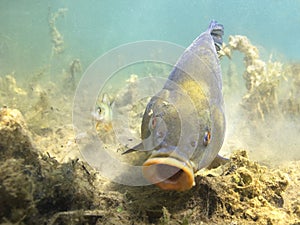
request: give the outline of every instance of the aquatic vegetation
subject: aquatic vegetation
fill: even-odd
[[[75,75],[78,73],[82,72],[82,68],[81,63],[79,59],[74,59],[70,64],[69,70],[70,74],[70,81],[72,84],[74,89],[76,86],[76,82]]]
[[[298,81],[297,63],[281,62],[272,59],[272,54],[267,61],[263,61],[260,57],[258,48],[251,43],[247,37],[238,35],[236,36],[230,36],[228,44],[224,46],[222,54],[231,58],[231,63],[234,63],[233,52],[237,51],[243,54],[244,69],[243,76],[245,83],[245,89],[238,89],[242,94],[242,98],[233,97],[231,101],[233,101],[235,105],[233,110],[228,110],[232,114],[230,118],[235,124],[229,135],[231,144],[249,149],[251,158],[265,163],[269,165],[281,162],[285,160],[297,160],[300,156],[296,146],[299,146],[299,140],[297,137],[299,134],[299,129],[293,125],[299,123],[299,98],[297,97],[298,89]],[[239,85],[241,85],[241,75],[232,69],[231,80],[233,85],[235,80],[239,80]],[[282,142],[276,140],[290,140]],[[227,90],[234,88],[227,87]],[[285,152],[281,151],[285,148]]]
[[[46,123],[50,122],[45,119],[46,118],[45,114],[50,110],[50,106],[49,97],[46,91],[42,89],[41,89],[37,96],[39,96],[37,100],[32,106],[29,110],[25,115],[27,120],[31,127],[31,128],[36,127],[35,130],[36,131],[45,128],[44,122],[45,123]]]
[[[59,31],[57,28],[56,23],[59,18],[65,16],[65,15],[68,10],[67,8],[61,8],[57,11],[51,14],[49,9],[49,19],[48,21],[51,35],[53,45],[52,49],[52,53],[53,55],[62,53],[63,52],[65,48],[64,43],[63,36]]]
[[[80,74],[82,71],[82,67],[80,59],[76,58],[71,61],[69,65],[66,69],[63,69],[63,83],[62,88],[66,91],[74,92],[76,88],[77,83],[76,79],[76,75]]]
[[[231,59],[232,51],[241,51],[244,55],[245,73],[244,71],[243,77],[245,80],[245,84],[247,91],[243,98],[242,104],[243,106],[249,114],[249,118],[254,121],[258,119],[264,120],[267,113],[273,112],[278,109],[278,104],[277,89],[280,81],[285,79],[284,74],[283,67],[282,63],[278,62],[273,62],[270,60],[266,63],[260,59],[259,52],[258,48],[253,45],[248,38],[244,36],[237,35],[235,36],[230,36],[228,44],[223,47],[221,54],[227,56]]]
[[[300,63],[292,63],[294,64],[287,65],[286,72],[288,78],[290,82],[290,89],[288,92],[287,98],[283,99],[282,102],[282,110],[284,114],[295,115],[299,115],[300,113]]]
[[[2,77],[0,75],[0,102],[1,106],[15,107],[22,108],[24,105],[24,99],[26,99],[27,95],[27,91],[18,84],[17,83],[14,73],[12,73],[6,75]]]
[[[233,51],[239,51],[244,54],[245,71],[243,77],[245,80],[245,84],[247,91],[243,96],[242,105],[249,114],[250,118],[264,121],[267,115],[279,115],[284,114],[295,115],[299,115],[300,109],[300,104],[299,100],[300,92],[300,67],[298,63],[286,64],[276,61],[272,61],[272,56],[267,63],[260,59],[258,48],[253,45],[248,38],[244,36],[237,35],[235,36],[230,36],[228,44],[223,46],[221,53],[224,56],[231,58]],[[278,89],[280,85],[285,90],[283,91]]]
[[[0,91],[2,95],[11,95],[12,98],[14,96],[12,95],[23,96],[27,95],[27,92],[21,88],[17,86],[17,83],[14,76],[14,73],[10,74],[9,74],[4,77],[0,77]]]

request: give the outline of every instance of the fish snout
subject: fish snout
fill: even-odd
[[[160,188],[164,190],[170,190],[183,191],[191,189],[195,183],[194,178],[194,174],[192,166],[188,160],[183,159],[176,157],[172,155],[162,155],[158,152],[152,154],[149,159],[144,162],[143,167],[143,174],[146,179],[150,182],[156,185]]]

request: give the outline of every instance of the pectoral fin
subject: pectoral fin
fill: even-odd
[[[219,155],[217,155],[210,165],[206,168],[209,169],[211,169],[216,168],[227,163],[228,161],[229,163],[229,159],[223,157]]]
[[[129,149],[123,152],[122,155],[137,151],[144,151],[144,149],[142,148],[144,148],[142,143],[141,143],[137,145],[132,148]]]

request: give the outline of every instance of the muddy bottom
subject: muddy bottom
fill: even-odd
[[[237,150],[232,154],[228,163],[212,170],[205,170],[196,174],[196,185],[190,190],[185,192],[165,191],[161,190],[155,186],[131,187],[113,183],[103,178],[83,161],[76,159],[59,162],[35,143],[20,112],[14,109],[2,108],[0,112],[0,161],[0,224],[144,224],[288,224],[293,225],[300,224],[300,196],[298,192],[300,183],[300,161],[290,162],[276,169],[265,167],[248,159],[247,150]]]

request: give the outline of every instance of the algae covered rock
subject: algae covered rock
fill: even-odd
[[[129,212],[131,212],[136,221],[144,221],[140,224],[154,223],[171,224],[289,224],[288,222],[293,220],[297,221],[295,215],[291,215],[288,209],[284,208],[284,200],[282,196],[288,185],[288,178],[286,174],[278,170],[274,170],[260,165],[248,159],[247,151],[240,150],[233,154],[229,162],[226,164],[213,170],[202,171],[196,178],[196,186],[189,191],[183,193],[162,191],[152,186],[140,188],[141,187],[124,187],[127,205],[125,206]]]
[[[23,117],[21,113],[16,109],[10,109],[6,107],[0,108],[0,160],[5,160],[11,158],[24,159],[26,163],[31,164],[36,164],[38,155],[32,144],[32,143],[29,131],[28,131]]]
[[[30,134],[20,112],[14,109],[9,109],[5,107],[0,110],[0,152],[1,156],[0,161],[0,223],[37,224],[43,224],[56,213],[64,211],[84,209],[89,209],[92,207],[94,191],[93,181],[94,176],[87,171],[82,163],[75,161],[71,161],[67,163],[61,164],[49,156],[39,154],[35,149],[31,141]]]
[[[284,200],[282,196],[288,185],[288,176],[278,170],[273,170],[249,160],[246,151],[242,150],[237,152],[231,156],[230,162],[224,166],[222,175],[218,177],[209,177],[207,178],[212,188],[218,195],[219,204],[220,210],[216,213],[227,218],[238,220],[244,220],[251,224],[278,224],[284,222],[284,218],[288,219],[288,213],[283,208]]]
[[[27,173],[32,169],[24,165],[24,160],[19,160],[11,158],[5,161],[1,162],[0,167],[0,217],[0,221],[3,222],[7,220],[13,223],[19,222],[29,214],[33,215],[37,213],[36,207],[33,207],[34,199],[33,193],[34,189],[34,183],[32,178]]]

